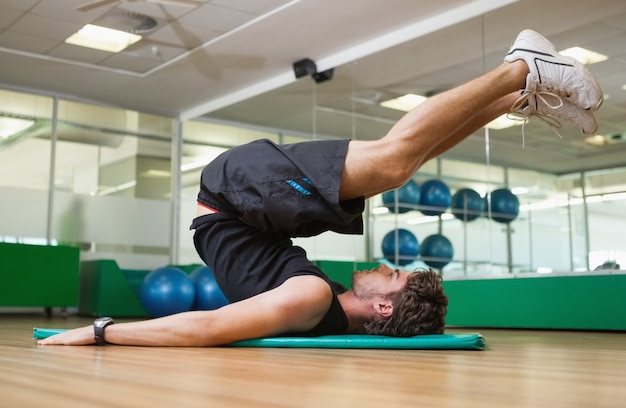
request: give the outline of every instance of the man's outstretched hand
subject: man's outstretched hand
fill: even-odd
[[[51,345],[84,345],[95,344],[94,328],[90,324],[90,326],[83,327],[70,330],[56,334],[45,339],[39,340],[37,344],[42,346]]]

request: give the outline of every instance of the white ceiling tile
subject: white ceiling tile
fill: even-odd
[[[202,28],[206,30],[221,32],[222,33],[230,31],[248,22],[253,19],[255,15],[239,11],[211,5],[204,5],[198,13],[190,13],[180,18],[180,22],[182,26],[194,26]]]
[[[79,2],[75,1],[44,0],[40,0],[37,4],[30,12],[33,15],[56,20],[64,21],[75,24],[76,26],[80,27],[93,21],[94,17],[106,9],[102,9],[89,13],[77,11],[76,8]]]
[[[58,41],[51,40],[41,37],[34,37],[9,31],[0,34],[0,46],[2,46],[16,50],[24,51],[34,53],[46,54],[51,49],[58,45]]]
[[[132,71],[140,74],[148,71],[160,65],[161,62],[152,58],[145,58],[121,54],[116,54],[103,61],[100,65],[107,67]]]
[[[29,10],[35,6],[40,0],[2,0],[2,2],[0,5],[0,9],[17,10],[15,11],[25,12]]]
[[[82,63],[95,64],[108,58],[111,54],[107,52],[88,48],[69,44],[62,43],[49,52],[48,55],[54,57]]]
[[[0,32],[8,28],[12,24],[19,19],[22,14],[18,11],[8,9],[4,9],[0,6]]]
[[[141,40],[120,52],[119,55],[123,55],[127,58],[131,57],[149,59],[155,61],[159,64],[164,63],[186,52],[186,48],[161,43],[148,40]]]
[[[286,5],[293,0],[259,0],[255,1],[243,0],[213,0],[210,4],[241,11],[247,13],[257,15],[261,15],[277,8]]]
[[[82,27],[81,25],[30,14],[27,14],[17,21],[15,23],[11,28],[11,30],[17,33],[32,36],[37,36],[54,40],[62,41]]]
[[[176,22],[175,23],[163,26],[155,31],[148,34],[147,37],[150,41],[159,42],[164,44],[180,46],[188,49],[192,49],[220,35],[219,32],[203,28],[183,25]]]

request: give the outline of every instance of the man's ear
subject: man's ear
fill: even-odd
[[[383,318],[388,318],[392,315],[393,311],[393,302],[388,299],[376,299],[374,304],[374,308],[377,315]]]

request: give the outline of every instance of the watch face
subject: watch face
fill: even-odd
[[[113,319],[109,317],[100,317],[102,318],[97,318],[93,323],[99,326],[102,327],[107,324],[112,323],[113,323]]]

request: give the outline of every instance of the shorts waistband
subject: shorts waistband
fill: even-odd
[[[202,190],[200,190],[198,194],[197,199],[198,204],[208,207],[218,212],[225,211],[232,211],[231,207],[220,200],[212,194]]]

